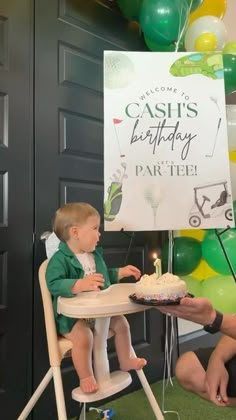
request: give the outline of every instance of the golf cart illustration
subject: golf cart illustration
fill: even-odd
[[[220,216],[224,216],[226,220],[231,221],[233,220],[233,214],[231,197],[227,190],[227,181],[220,181],[218,182],[194,187],[194,204],[190,212],[189,223],[192,227],[197,228],[201,225],[203,219],[214,218]]]

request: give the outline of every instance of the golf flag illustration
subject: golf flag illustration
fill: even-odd
[[[124,157],[126,156],[123,154],[122,154],[119,140],[116,128],[116,125],[122,123],[123,120],[117,118],[113,118],[113,121],[115,133],[116,137],[119,150],[120,156],[121,157],[123,158]]]

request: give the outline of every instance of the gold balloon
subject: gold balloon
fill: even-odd
[[[191,277],[192,276],[201,281],[201,280],[209,278],[215,275],[219,274],[210,267],[204,259],[202,259],[200,263],[196,269],[191,273]]]
[[[188,23],[190,24],[197,19],[203,16],[209,15],[211,16],[215,16],[221,19],[224,15],[227,7],[227,0],[203,0],[203,2],[194,12],[190,14],[189,21]]]
[[[236,163],[236,151],[230,151],[229,154],[229,158],[232,163]]]
[[[200,241],[202,241],[203,238],[205,234],[205,231],[201,229],[189,229],[185,230],[180,230],[180,235],[182,236],[186,236],[194,238]]]
[[[215,34],[208,32],[207,32],[200,34],[196,39],[194,45],[194,51],[204,52],[208,51],[212,51],[216,50],[217,44],[217,38]]]

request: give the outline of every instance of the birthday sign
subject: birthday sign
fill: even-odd
[[[225,103],[224,76],[222,57],[220,53],[163,53],[106,51],[104,57],[104,216],[106,230],[127,230],[131,231],[152,230],[170,230],[196,228],[216,228],[233,227],[234,223],[229,166]]]

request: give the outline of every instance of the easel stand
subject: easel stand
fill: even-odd
[[[231,228],[229,227],[227,227],[227,228],[219,232],[215,228],[215,232],[219,241],[221,247],[227,262],[230,269],[230,270],[236,284],[236,275],[230,260],[226,251],[223,243],[221,237],[222,234],[226,232]]]
[[[180,420],[179,414],[177,411],[165,410],[165,394],[166,388],[169,382],[173,385],[171,377],[172,371],[172,367],[173,357],[172,353],[174,349],[175,340],[176,338],[177,350],[177,354],[179,355],[178,329],[177,318],[174,319],[172,316],[167,314],[166,317],[166,329],[165,352],[164,371],[163,375],[162,398],[162,412],[165,414],[175,414],[178,420]],[[173,274],[173,254],[174,248],[173,231],[169,229],[168,234],[169,239],[168,256],[168,272]],[[176,334],[174,334],[174,329],[173,325],[174,321],[175,323]]]

